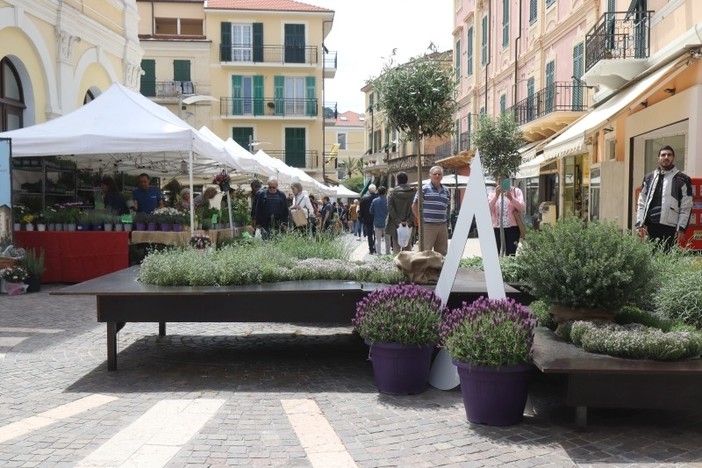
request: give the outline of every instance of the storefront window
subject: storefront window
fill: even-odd
[[[598,221],[600,218],[600,193],[601,175],[600,167],[592,167],[590,173],[590,215],[589,219],[593,221]]]

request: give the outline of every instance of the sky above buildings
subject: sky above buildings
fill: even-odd
[[[400,63],[424,53],[432,41],[441,52],[453,48],[453,0],[300,0],[306,3],[330,9],[335,11],[333,27],[325,42],[329,51],[338,51],[338,60],[336,78],[325,80],[325,102],[338,102],[338,112],[352,111],[364,113],[364,96],[360,90],[369,78],[377,76],[395,48]]]

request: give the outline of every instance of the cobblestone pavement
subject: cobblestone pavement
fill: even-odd
[[[118,466],[124,458],[122,453],[145,438],[150,426],[158,425],[163,440],[146,447],[141,466],[351,466],[368,467],[391,466],[556,466],[702,466],[702,418],[700,413],[632,410],[591,410],[587,429],[577,429],[573,423],[574,411],[565,405],[562,381],[538,378],[532,384],[533,413],[521,424],[507,429],[468,424],[459,392],[430,389],[419,395],[398,397],[379,394],[375,389],[366,346],[345,327],[305,327],[292,324],[169,324],[166,337],[157,337],[157,324],[129,324],[118,334],[118,372],[106,371],[105,325],[96,323],[94,298],[50,296],[48,292],[61,286],[44,286],[41,293],[0,297],[0,466]],[[304,440],[319,438],[326,424],[349,458],[344,464],[327,461]],[[296,427],[286,409],[299,399],[319,408],[314,425]],[[193,402],[208,403],[208,408],[193,408]]]

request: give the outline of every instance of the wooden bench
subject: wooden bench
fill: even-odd
[[[88,295],[96,297],[97,321],[107,323],[107,353],[108,370],[117,370],[117,334],[126,322],[151,322],[159,324],[159,336],[166,336],[166,322],[254,322],[351,324],[357,302],[372,290],[388,286],[383,284],[363,283],[352,281],[295,281],[242,286],[180,287],[147,285],[137,281],[139,267],[135,266],[88,281],[67,287],[51,293],[57,295]],[[483,273],[477,270],[461,269],[458,274],[448,303],[449,307],[459,307],[462,301],[470,302],[487,293]],[[528,304],[532,297],[506,285],[507,295]]]
[[[576,407],[575,423],[583,428],[587,423],[587,407],[623,408],[679,409],[698,408],[702,407],[702,360],[666,361],[639,360],[619,358],[586,352],[581,348],[564,341],[548,329],[541,327],[536,329],[534,348],[534,362],[538,369],[545,374],[567,374],[567,404]]]

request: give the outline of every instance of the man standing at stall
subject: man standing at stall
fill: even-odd
[[[451,199],[449,191],[441,183],[443,175],[443,168],[439,166],[434,166],[429,170],[430,178],[430,182],[422,187],[423,199],[423,208],[422,219],[424,227],[423,250],[433,250],[444,256],[447,254],[448,244],[448,231],[447,222],[449,218],[449,211]],[[412,210],[416,219],[419,220],[420,215],[418,205],[418,199],[419,193],[418,191],[413,200]]]
[[[146,213],[150,213],[159,208],[163,208],[163,197],[159,189],[150,185],[150,176],[145,173],[139,174],[139,187],[133,191],[132,195],[133,201],[133,209],[137,212]]]

